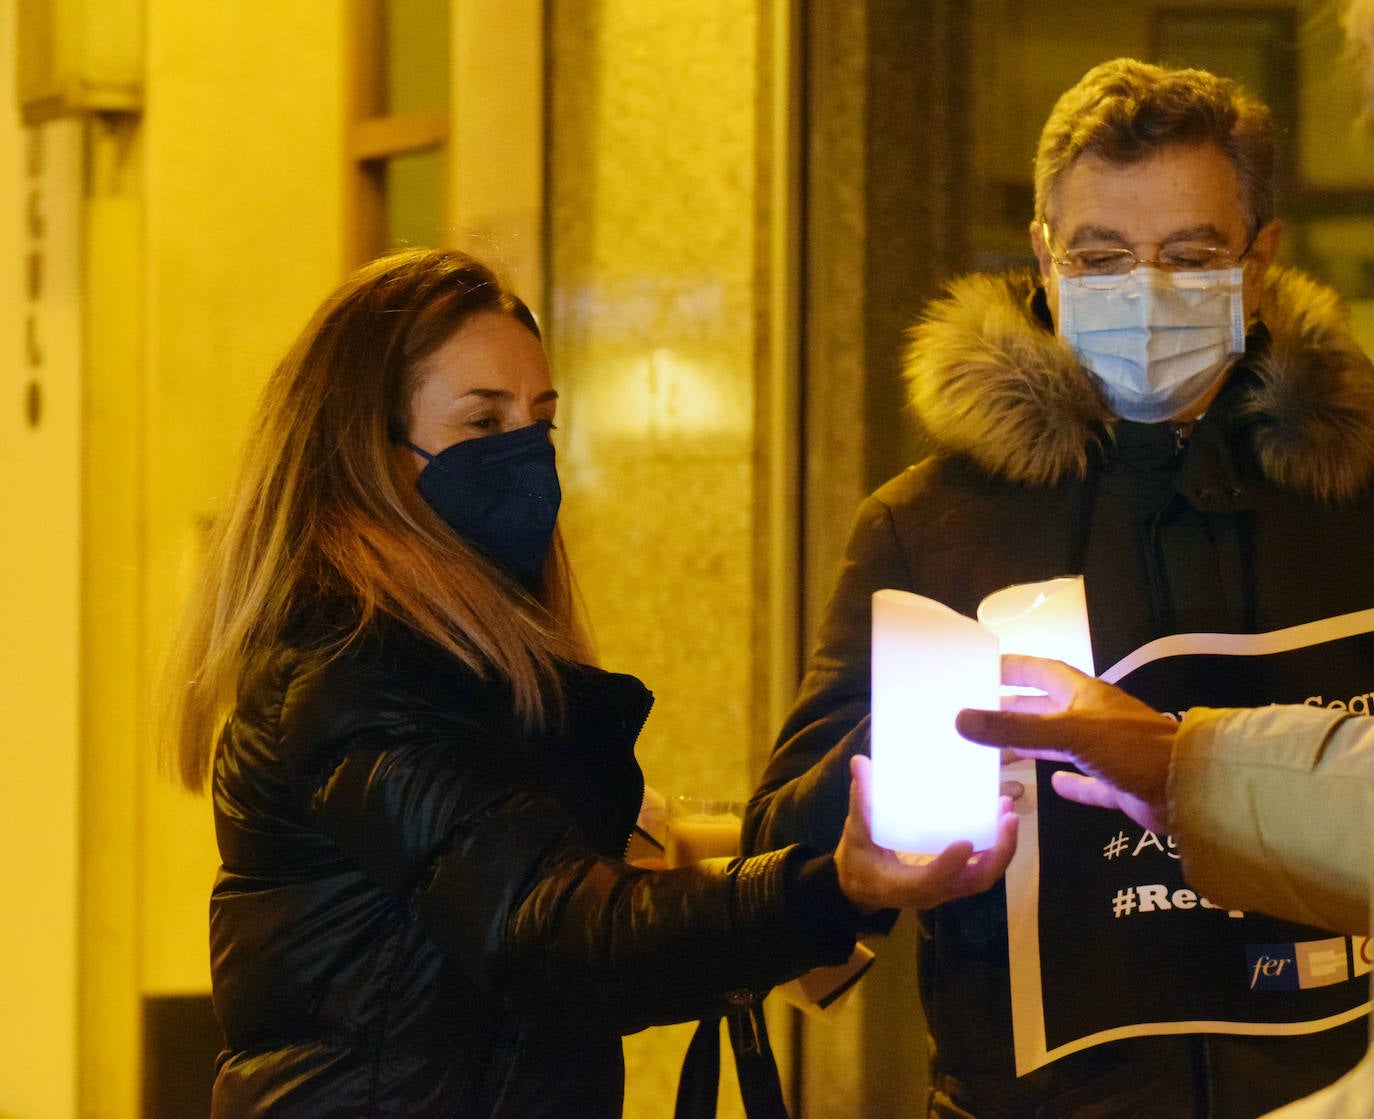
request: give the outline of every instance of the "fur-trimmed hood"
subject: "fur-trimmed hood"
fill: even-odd
[[[992,474],[1020,483],[1042,485],[1085,475],[1093,448],[1111,437],[1114,416],[1071,349],[1037,318],[1031,304],[1039,280],[1030,272],[969,276],[952,283],[946,296],[932,303],[912,332],[904,369],[910,406],[929,437],[941,450],[966,455]],[[1344,308],[1335,292],[1296,271],[1270,267],[1259,312],[1272,340],[1254,364],[1258,382],[1246,392],[1237,408],[1248,419],[1255,454],[1270,483],[1328,501],[1348,498],[1367,488],[1374,477],[1374,367],[1350,334]]]

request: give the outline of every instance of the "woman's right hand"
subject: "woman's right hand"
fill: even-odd
[[[976,853],[972,843],[960,840],[937,855],[921,858],[920,862],[877,845],[871,836],[871,759],[860,754],[852,758],[849,808],[844,830],[835,854],[841,889],[857,907],[869,913],[882,908],[929,908],[954,899],[983,892],[1001,878],[1015,851],[1017,821],[1009,798],[1003,796],[994,847]]]

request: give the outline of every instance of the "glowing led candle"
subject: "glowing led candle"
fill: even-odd
[[[1010,586],[987,596],[978,607],[978,620],[997,635],[1003,652],[1031,655],[1060,660],[1090,675],[1094,672],[1083,578],[1079,576],[1068,576],[1041,582]]]
[[[904,591],[883,589],[872,595],[872,723],[873,797],[871,827],[876,843],[897,851],[934,854],[957,840],[969,840],[982,849],[994,843],[999,807],[999,752],[968,743],[954,729],[955,714],[964,707],[995,708],[999,705],[999,644],[996,636],[980,624],[935,601]]]

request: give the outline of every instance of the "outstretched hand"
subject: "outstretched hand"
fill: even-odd
[[[1178,724],[1117,688],[1083,674],[1061,662],[1008,654],[1002,658],[1002,682],[1041,689],[1045,695],[1005,697],[1003,711],[965,710],[959,713],[955,724],[961,735],[972,741],[1013,750],[1021,757],[1074,762],[1084,773],[1056,772],[1051,779],[1058,794],[1078,803],[1121,810],[1141,825],[1159,833],[1167,830],[1167,781],[1172,748]]]
[[[948,901],[986,891],[1003,875],[1015,849],[1017,818],[1011,810],[1011,800],[1003,796],[994,847],[976,853],[972,842],[956,841],[939,854],[918,863],[874,843],[871,833],[871,760],[862,754],[852,758],[849,809],[842,837],[835,853],[841,888],[855,905],[869,912],[884,908],[929,908]]]

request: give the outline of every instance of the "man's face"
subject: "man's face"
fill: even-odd
[[[1031,226],[1032,243],[1045,285],[1051,312],[1058,321],[1059,272],[1051,257],[1078,248],[1128,248],[1143,260],[1157,259],[1174,245],[1209,243],[1237,258],[1246,250],[1251,233],[1233,164],[1216,145],[1206,143],[1195,145],[1170,145],[1133,164],[1115,164],[1090,155],[1082,156],[1063,174],[1048,201],[1046,219],[1053,247],[1046,244],[1039,222]],[[1244,300],[1247,318],[1257,311],[1263,277],[1277,247],[1281,227],[1273,221],[1259,231],[1245,258]]]

